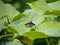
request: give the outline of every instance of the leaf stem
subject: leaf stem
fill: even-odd
[[[4,35],[0,36],[0,38],[8,36],[12,36],[12,34],[6,34],[8,35]]]
[[[47,38],[46,37],[46,41],[47,45],[51,45],[50,44]]]
[[[7,17],[8,24],[10,24],[9,18]]]

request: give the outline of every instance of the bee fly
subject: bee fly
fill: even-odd
[[[32,22],[31,20],[30,22],[25,24],[25,26],[30,27],[32,27],[36,24],[32,23]]]

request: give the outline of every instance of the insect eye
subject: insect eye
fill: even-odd
[[[25,24],[25,26],[30,27],[32,27],[36,24],[32,23],[32,21],[30,22]]]

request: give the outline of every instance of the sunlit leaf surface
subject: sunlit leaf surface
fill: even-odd
[[[37,31],[40,32],[42,32],[46,34],[46,35],[53,36],[60,37],[60,22],[55,22],[51,21],[53,22],[47,22],[43,23],[39,26],[38,27]]]

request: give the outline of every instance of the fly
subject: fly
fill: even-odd
[[[25,24],[27,27],[32,27],[36,24],[32,23],[32,22],[31,20],[30,22]]]

